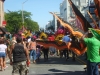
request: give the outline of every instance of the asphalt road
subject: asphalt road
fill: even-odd
[[[46,62],[45,63],[42,56],[40,59],[40,61],[35,64],[33,63],[31,63],[29,70],[29,71],[28,75],[86,75],[86,73],[83,68],[85,67],[84,62],[85,61],[83,61],[78,58],[78,60],[76,57],[76,61],[73,62],[71,56],[70,59],[66,61],[65,58],[59,58],[59,56],[49,56],[49,60]],[[12,68],[13,67],[9,65],[9,61],[7,58],[6,62],[7,60],[7,66],[8,66],[5,71],[0,71],[0,75],[11,75]],[[20,74],[15,74],[18,75]]]

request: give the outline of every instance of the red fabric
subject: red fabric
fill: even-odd
[[[95,11],[94,11],[97,17],[98,17],[98,12],[96,8]]]
[[[55,37],[53,36],[49,37],[48,38],[49,41],[54,41],[55,39]]]

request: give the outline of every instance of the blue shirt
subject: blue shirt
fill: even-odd
[[[62,40],[62,41],[68,43],[66,42],[70,42],[70,37],[68,37],[67,35],[63,37]]]

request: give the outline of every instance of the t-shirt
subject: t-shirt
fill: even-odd
[[[99,52],[100,48],[100,41],[98,40],[94,37],[90,38],[84,38],[84,41],[87,46],[87,60],[90,60],[90,62],[100,62],[100,56]]]
[[[7,48],[8,47],[4,44],[0,44],[0,52],[4,52],[5,54],[5,52]]]
[[[30,42],[31,40],[31,38],[30,38],[26,41]]]
[[[62,40],[62,41],[67,43],[70,42],[70,37],[68,37],[67,35],[63,37]]]

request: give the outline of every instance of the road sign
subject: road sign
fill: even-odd
[[[6,26],[6,21],[3,21],[2,24],[4,26]]]

